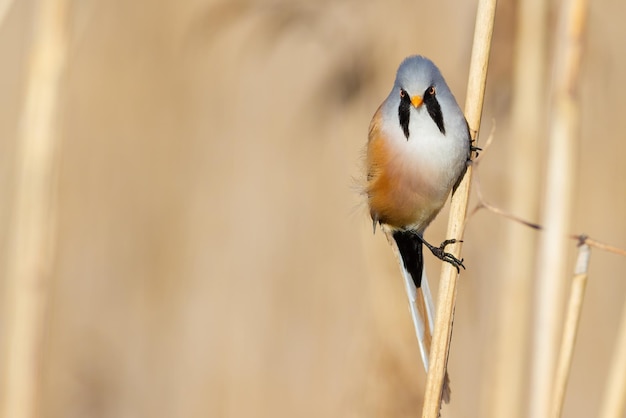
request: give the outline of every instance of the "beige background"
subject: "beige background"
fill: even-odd
[[[82,1],[73,4],[68,65],[61,90],[57,236],[42,371],[41,417],[418,417],[425,379],[395,260],[382,234],[373,234],[358,187],[369,120],[391,87],[397,66],[404,56],[420,52],[437,62],[461,105],[464,101],[475,10],[475,2],[247,1]],[[624,10],[621,0],[591,1],[581,86],[582,121],[572,232],[583,232],[626,249],[626,117],[626,68]],[[449,366],[454,402],[443,409],[446,417],[490,417],[495,338],[499,331],[500,287],[507,278],[509,260],[502,256],[511,222],[481,211],[468,224],[464,251],[467,268],[461,278]],[[599,408],[626,289],[626,260],[594,249],[580,332],[565,408],[565,417],[593,417]],[[0,261],[6,266],[18,127],[33,21],[33,1],[18,1],[12,6],[0,30]],[[483,122],[483,139],[496,122],[495,141],[479,168],[482,189],[490,201],[506,209],[510,198],[511,159],[516,147],[510,127],[516,4],[504,1],[499,5]],[[428,230],[427,237],[435,243],[445,238],[445,214]],[[435,291],[440,262],[429,256],[425,258]],[[547,106],[549,92],[537,89]],[[544,162],[544,147],[535,156]],[[538,221],[538,214],[519,214]]]

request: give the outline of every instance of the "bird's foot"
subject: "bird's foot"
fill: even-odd
[[[461,240],[451,239],[447,239],[441,243],[439,247],[436,247],[430,244],[423,240],[423,243],[428,247],[432,254],[441,260],[447,262],[451,264],[457,269],[457,273],[460,273],[460,267],[465,268],[463,264],[464,259],[460,259],[460,260],[450,253],[445,251],[446,246],[459,242],[463,242]]]

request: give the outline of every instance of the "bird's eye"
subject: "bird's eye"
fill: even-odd
[[[400,92],[400,97],[403,98],[406,96],[406,91],[403,89],[401,89]]]
[[[433,96],[435,95],[436,91],[434,86],[431,86],[428,90],[428,95]]]

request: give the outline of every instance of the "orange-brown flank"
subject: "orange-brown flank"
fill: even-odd
[[[373,220],[398,228],[410,227],[420,230],[426,227],[439,211],[445,202],[446,196],[440,196],[440,191],[432,187],[428,174],[424,168],[417,166],[401,148],[392,144],[383,137],[380,127],[380,108],[374,116],[370,125],[369,140],[367,150],[367,192],[370,211]]]

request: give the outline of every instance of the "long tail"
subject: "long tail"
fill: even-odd
[[[429,357],[435,314],[434,305],[424,268],[422,242],[415,236],[415,232],[395,231],[391,233],[393,240],[392,246],[398,258],[403,277],[408,298],[410,310],[425,370],[428,372],[429,366]],[[442,399],[445,403],[449,403],[451,394],[449,377],[446,370],[442,394]],[[427,324],[423,323],[426,319]]]

